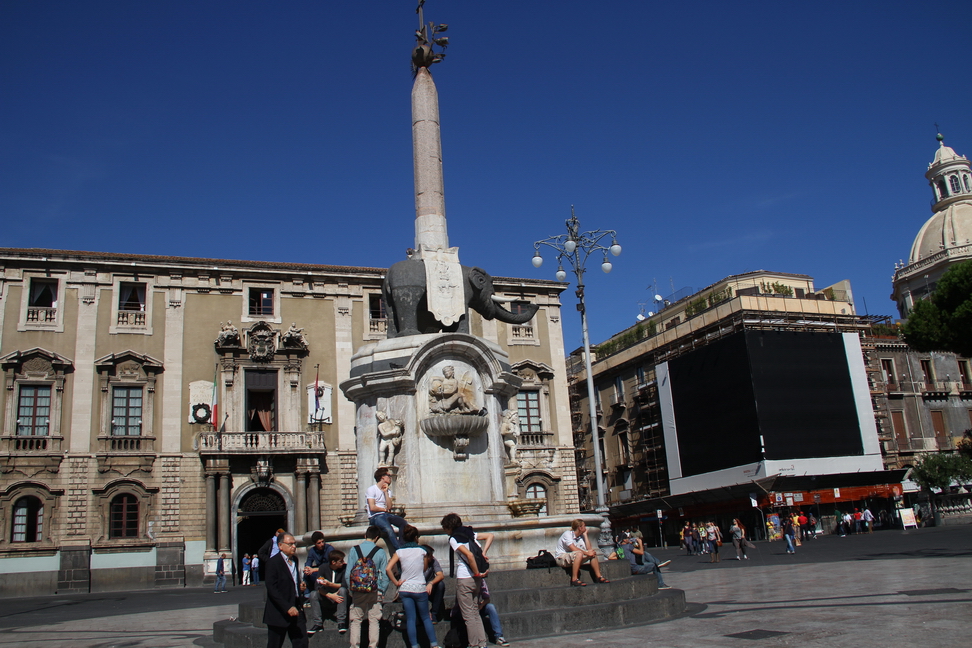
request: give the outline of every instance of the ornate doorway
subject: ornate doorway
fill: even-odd
[[[253,555],[280,528],[287,528],[287,510],[286,503],[282,495],[271,488],[259,487],[251,490],[242,497],[237,513],[236,554],[237,562],[241,562],[243,553]],[[260,565],[261,573],[264,566]]]

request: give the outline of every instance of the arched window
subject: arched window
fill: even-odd
[[[31,496],[25,496],[16,501],[13,508],[12,542],[38,542],[42,540],[43,534],[44,510],[43,504],[38,498]]]
[[[950,175],[949,178],[949,183],[953,194],[960,193],[961,189],[957,175]]]
[[[111,500],[110,509],[110,519],[109,538],[138,538],[139,508],[139,500],[134,494],[124,493],[118,495]]]
[[[547,496],[546,488],[542,484],[534,483],[527,486],[525,493],[527,499],[542,499],[546,500]],[[543,507],[539,511],[539,515],[547,515],[547,504],[545,500]]]
[[[949,195],[948,191],[947,186],[943,179],[939,179],[938,184],[937,182],[939,195],[938,198],[940,200],[945,199]]]

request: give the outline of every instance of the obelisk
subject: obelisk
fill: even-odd
[[[414,176],[416,217],[415,222],[415,250],[445,250],[449,248],[445,208],[440,129],[437,91],[428,67],[420,66],[417,70],[411,96]]]

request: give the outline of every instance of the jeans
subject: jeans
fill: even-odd
[[[369,518],[369,523],[378,527],[391,546],[391,553],[395,553],[401,545],[403,541],[401,534],[407,524],[405,519],[393,514],[387,513],[379,513]],[[392,526],[398,527],[398,533],[395,532]]]
[[[344,587],[340,587],[336,592],[327,592],[320,590],[314,590],[309,596],[312,612],[311,627],[322,626],[324,617],[333,615],[339,625],[347,625],[348,611],[350,598],[348,590]],[[335,603],[325,596],[328,593],[333,593],[344,598],[344,602],[340,603]]]
[[[416,618],[418,617],[423,623],[426,636],[433,646],[437,645],[436,635],[429,614],[428,604],[429,598],[427,592],[408,592],[398,591],[403,605],[406,617],[406,627],[409,644],[414,648],[419,646],[416,629]]]
[[[429,599],[430,611],[434,621],[438,621],[441,617],[443,603],[445,591],[445,583],[444,580],[437,583],[434,587]]]
[[[226,591],[226,578],[225,573],[221,574],[217,574],[215,583],[214,592],[222,591]]]
[[[784,534],[787,544],[787,551],[791,553],[795,553],[794,536],[788,534]]]
[[[656,574],[657,582],[658,587],[666,587],[659,565],[659,561],[646,552],[644,555],[644,565],[633,564],[630,571],[632,575],[639,575]]]
[[[492,603],[487,603],[480,611],[481,618],[483,619],[484,625],[488,621],[491,628],[494,639],[496,638],[503,637],[503,632],[498,613],[495,607]]]
[[[259,570],[257,569],[251,569],[251,574],[252,584],[255,585],[259,584],[260,580]]]

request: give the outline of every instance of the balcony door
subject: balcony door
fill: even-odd
[[[246,432],[268,432],[277,430],[277,386],[278,372],[274,370],[246,370]]]

